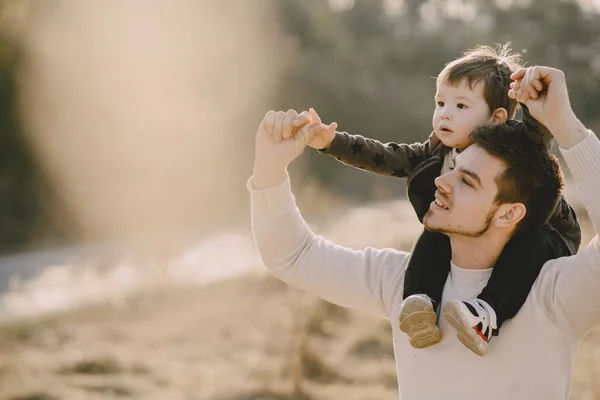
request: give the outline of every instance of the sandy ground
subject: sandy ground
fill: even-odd
[[[0,400],[167,399],[180,400],[376,400],[397,399],[397,385],[390,330],[385,321],[331,305],[288,287],[266,274],[254,272],[250,275],[203,285],[193,282],[189,285],[155,290],[103,304],[0,326]],[[416,224],[398,234],[398,221],[406,221],[410,213],[410,208],[394,206],[357,209],[339,216],[331,224],[319,219],[310,226],[339,243],[356,247],[367,245],[382,247],[393,244],[406,249],[421,228]],[[576,366],[572,400],[600,400],[600,329],[591,333],[582,344]],[[240,260],[220,256],[224,266],[234,268]],[[589,240],[591,232],[590,223],[583,219],[584,239]],[[221,254],[213,251],[204,251],[202,260],[216,262],[208,254]]]
[[[136,297],[122,303],[103,306],[4,327],[0,332],[0,398],[4,400],[97,399],[250,400],[317,399],[397,399],[397,391],[390,330],[384,321],[333,306],[287,287],[267,275],[215,283],[201,290],[196,288]],[[600,399],[600,331],[594,331],[583,342],[577,363],[572,399]]]
[[[0,392],[3,399],[94,399],[117,398],[153,399],[281,399],[304,398],[393,399],[397,391],[389,330],[383,321],[374,320],[313,299],[264,275],[216,283],[202,290],[194,289],[140,296],[119,304],[108,305],[5,327],[0,334]]]

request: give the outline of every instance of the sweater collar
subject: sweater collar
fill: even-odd
[[[451,272],[453,281],[461,285],[475,284],[479,282],[487,281],[490,277],[494,268],[478,269],[465,269],[460,267],[453,262],[451,262]]]

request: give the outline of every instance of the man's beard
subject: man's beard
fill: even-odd
[[[475,231],[459,230],[455,229],[455,230],[440,227],[440,228],[428,226],[427,222],[428,216],[432,213],[431,209],[428,210],[423,219],[423,222],[425,229],[431,232],[435,232],[442,233],[448,235],[459,235],[467,237],[471,237],[475,238],[480,237],[486,233],[490,228],[495,214],[499,207],[500,206],[496,206],[490,210],[487,215],[483,227],[479,230]]]

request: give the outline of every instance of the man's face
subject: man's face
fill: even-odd
[[[477,127],[489,124],[492,120],[490,111],[483,95],[484,83],[480,81],[471,88],[467,80],[462,80],[457,86],[442,82],[438,85],[435,97],[435,101],[436,105],[432,122],[435,133],[445,146],[461,149],[468,147],[471,143],[470,135]]]
[[[437,178],[435,183],[438,188],[435,201],[431,203],[430,208],[423,220],[424,227],[431,231],[441,232],[449,235],[454,234],[472,237],[478,237],[487,232],[493,222],[498,206],[494,203],[498,190],[496,179],[505,170],[506,166],[504,162],[497,158],[492,156],[477,145],[469,147],[456,157],[456,166],[454,170]]]

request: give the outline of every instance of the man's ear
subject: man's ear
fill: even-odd
[[[491,119],[491,124],[494,125],[498,124],[502,124],[506,122],[508,118],[508,113],[506,109],[500,107],[495,110],[492,114]]]
[[[496,216],[494,226],[498,228],[511,228],[516,227],[519,222],[525,217],[527,209],[523,203],[507,203],[500,206],[496,212]]]

